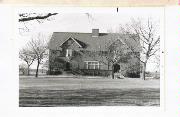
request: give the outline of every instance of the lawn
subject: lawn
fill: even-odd
[[[47,106],[45,107],[62,106],[160,106],[160,97],[159,80],[148,80],[144,81],[140,79],[129,79],[131,78],[123,79],[116,79],[94,78],[57,78],[35,78],[20,78],[19,82],[20,86],[19,95],[19,107],[34,107],[38,106],[42,107]]]

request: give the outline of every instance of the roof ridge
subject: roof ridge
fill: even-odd
[[[76,33],[87,34],[91,34],[91,33],[79,32],[52,32],[55,33]]]
[[[52,32],[55,33],[74,33],[87,34],[92,34],[92,32]],[[114,33],[102,32],[98,32],[101,34],[117,34],[119,33]]]
[[[52,32],[55,33],[68,33],[81,34],[92,34],[92,32],[89,33],[85,32]],[[115,33],[111,33],[105,32],[107,33],[103,32],[99,32],[99,34],[118,34],[124,36],[122,35],[126,35],[128,34]],[[133,35],[132,33],[131,35]]]

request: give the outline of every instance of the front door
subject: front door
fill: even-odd
[[[67,71],[70,70],[70,63],[68,62],[66,62],[66,69]]]
[[[115,64],[114,67],[114,73],[115,73],[119,72],[120,68],[120,65],[119,64]]]

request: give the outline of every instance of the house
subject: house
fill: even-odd
[[[117,63],[112,68],[112,64],[111,62],[107,57],[108,51],[108,47],[112,46],[113,43],[117,42],[124,46],[126,45],[125,42],[130,44],[133,46],[139,46],[139,43],[136,42],[131,39],[127,39],[127,35],[121,35],[117,33],[101,33],[100,34],[99,29],[92,29],[92,33],[88,33],[68,32],[54,32],[50,41],[49,46],[49,74],[59,74],[63,71],[68,71],[75,74],[90,75],[103,75],[107,76],[107,75],[111,74],[112,70],[116,72],[121,71],[124,75],[128,74],[132,74],[127,70],[133,71],[133,73],[138,73],[140,68],[136,68],[140,66],[138,60],[136,57],[132,56],[132,52],[129,51],[129,56],[131,56],[130,60],[126,60],[126,62],[122,62]],[[136,66],[134,70],[130,70],[132,66]],[[138,49],[136,49],[136,53],[138,53],[141,51]],[[128,49],[124,49],[125,52]],[[126,41],[124,40],[126,37]]]

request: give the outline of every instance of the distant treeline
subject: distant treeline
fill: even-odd
[[[45,69],[39,69],[38,73],[40,74],[38,75],[46,75],[47,74],[47,70]],[[21,70],[20,68],[19,73],[19,75],[28,75],[28,73],[27,69],[26,69]],[[29,75],[35,75],[36,73],[36,69],[30,69],[29,71]]]

